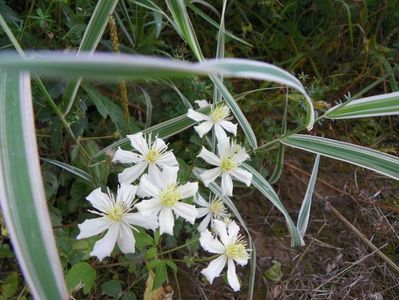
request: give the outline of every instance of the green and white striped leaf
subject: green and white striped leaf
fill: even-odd
[[[250,233],[248,228],[246,224],[234,203],[229,197],[222,195],[222,191],[219,185],[212,181],[208,186],[211,191],[223,200],[223,201],[229,209],[237,219],[248,235],[250,249],[252,249],[251,253],[250,264],[249,299],[253,299],[254,286],[255,282],[256,268],[256,250]],[[194,177],[195,175],[198,179],[203,171],[199,168],[194,168],[193,171]]]
[[[92,177],[91,175],[84,171],[79,168],[73,166],[60,161],[45,158],[41,158],[41,160],[63,169],[70,173],[79,177],[87,181],[92,183],[93,182]]]
[[[56,299],[69,299],[60,262],[54,238],[46,201],[42,178],[36,141],[35,128],[31,94],[30,78],[28,73],[7,72],[0,70],[0,77],[0,202],[6,225],[9,231],[14,250],[25,278],[35,299],[51,300]]]
[[[242,167],[253,174],[252,182],[253,186],[259,190],[266,198],[270,200],[273,205],[284,215],[287,225],[291,238],[291,246],[296,247],[304,245],[303,240],[298,230],[278,196],[271,185],[270,185],[262,175],[253,168],[244,162],[241,166]]]
[[[83,36],[81,43],[79,47],[78,53],[86,51],[91,53],[94,52],[99,43],[102,36],[107,25],[109,17],[113,12],[119,0],[99,0],[97,4],[87,27]],[[68,82],[65,90],[63,98],[63,102],[64,116],[69,112],[72,106],[78,90],[82,78],[76,80],[72,80]]]
[[[399,92],[392,93],[367,97],[351,101],[347,103],[333,107],[326,112],[325,117],[332,119],[346,119],[357,118],[372,117],[392,115],[399,115]]]
[[[320,157],[319,153],[318,155],[317,153],[316,157],[312,172],[307,189],[305,195],[304,199],[302,203],[298,217],[297,227],[302,237],[304,237],[307,229],[309,220],[312,201],[313,193],[317,177],[319,165]]]
[[[320,137],[298,134],[294,134],[282,139],[281,142],[289,146],[325,156],[350,163],[361,167],[369,169],[389,177],[399,180],[399,159],[398,157],[368,148],[348,143]]]

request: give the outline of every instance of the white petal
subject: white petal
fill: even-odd
[[[179,165],[177,160],[175,156],[171,151],[168,151],[164,153],[160,155],[160,156],[156,162],[156,164],[160,166],[161,168],[170,167],[178,167]]]
[[[125,203],[126,207],[130,207],[132,203],[134,200],[137,189],[137,186],[128,184],[121,183],[118,189],[116,200],[116,203],[120,203],[122,201]]]
[[[228,282],[231,288],[235,291],[239,291],[240,289],[240,283],[239,283],[234,262],[232,259],[228,259],[228,265],[227,276]]]
[[[225,172],[223,172],[222,175],[221,186],[223,195],[232,196],[233,194],[233,184],[232,179],[229,173]]]
[[[248,259],[250,258],[246,258],[244,259],[234,259],[234,261],[238,264],[242,266],[244,266],[248,263]]]
[[[221,172],[222,173],[220,168],[218,167],[216,168],[204,171],[202,172],[204,173],[200,174],[200,177],[206,187],[210,184],[208,183],[214,182],[216,178],[220,176]]]
[[[148,215],[150,216],[145,216],[144,217],[142,213],[127,213],[122,219],[123,222],[136,226],[139,226],[143,228],[148,229],[154,230],[159,227],[158,218],[156,214]],[[146,200],[144,201],[148,201],[150,200]]]
[[[231,242],[235,243],[237,239],[237,238],[240,228],[236,223],[235,221],[232,221],[227,227],[229,237]]]
[[[131,228],[125,224],[121,223],[117,240],[117,243],[120,249],[123,253],[134,253],[135,251],[135,239]]]
[[[214,127],[215,131],[215,134],[218,141],[221,140],[226,139],[227,137],[227,135],[223,128],[222,128],[220,124],[216,123]]]
[[[85,220],[83,223],[77,225],[79,226],[80,232],[76,239],[82,239],[93,236],[99,234],[107,229],[108,229],[111,224],[109,220],[103,217],[98,218]]]
[[[148,216],[156,215],[162,207],[162,206],[159,199],[155,198],[154,198],[147,200],[143,200],[135,205],[140,213],[145,217],[150,217]]]
[[[90,256],[97,256],[100,261],[105,257],[109,256],[111,254],[116,242],[119,232],[119,227],[120,227],[118,223],[113,223],[110,227],[108,231],[102,239],[98,240],[95,244],[94,248],[90,254]]]
[[[248,186],[252,185],[251,184],[253,174],[249,172],[240,168],[237,168],[230,172],[230,173],[234,178],[244,183]]]
[[[132,163],[136,164],[143,160],[142,156],[136,153],[132,153],[134,152],[124,150],[119,147],[114,156],[112,160],[112,162],[128,163]]]
[[[185,199],[193,196],[197,193],[198,189],[198,182],[188,182],[182,186],[179,186],[177,189],[178,191],[181,195],[181,199]]]
[[[198,214],[197,218],[200,218],[210,213],[210,212],[209,208],[199,207],[201,208],[197,208]]]
[[[195,203],[203,207],[209,207],[209,203],[199,194],[198,195],[195,199]]]
[[[228,136],[227,138],[218,140],[217,146],[218,152],[218,156],[220,157],[224,157],[229,154],[230,150],[230,139]]]
[[[148,164],[147,162],[143,161],[138,164],[131,167],[125,169],[122,173],[118,174],[118,179],[120,183],[124,183],[128,184],[132,183],[137,179],[140,177],[140,176],[145,170]]]
[[[187,113],[187,117],[194,120],[198,122],[203,121],[210,120],[210,118],[209,116],[202,113],[197,112],[190,108]]]
[[[200,153],[196,156],[201,158],[208,163],[215,166],[220,166],[221,162],[221,159],[213,153],[208,150],[204,147],[203,146],[200,152]]]
[[[167,146],[165,142],[161,139],[160,138],[156,138],[152,146],[152,148],[154,148],[161,152],[162,151],[165,149],[167,149]]]
[[[211,261],[207,268],[203,269],[201,272],[207,279],[208,280],[211,285],[215,277],[219,276],[225,265],[227,259],[225,255],[222,255],[217,258]]]
[[[210,230],[205,230],[201,232],[200,233],[200,243],[203,249],[211,253],[220,254],[224,253],[225,252],[225,248],[223,244],[215,238],[213,236],[209,231]]]
[[[101,193],[101,188],[97,188],[89,194],[86,198],[91,204],[93,207],[102,212],[106,212],[112,205],[112,203],[108,195],[102,192]]]
[[[149,150],[149,148],[147,142],[143,136],[143,134],[144,133],[140,132],[133,135],[127,135],[127,136],[129,139],[133,148],[137,150],[140,154],[145,155]]]
[[[236,136],[237,130],[237,124],[235,124],[229,121],[223,120],[218,123],[227,131],[231,133],[235,136]]]
[[[177,175],[179,168],[177,167],[167,167],[163,169],[162,174],[162,188],[164,188],[168,187],[168,186],[176,183],[177,179]]]
[[[160,234],[166,233],[172,235],[173,235],[174,219],[172,211],[173,210],[167,207],[163,207],[161,210],[159,217],[160,230]]]
[[[194,224],[196,217],[197,219],[198,213],[198,212],[195,206],[180,202],[179,202],[172,208],[176,215],[183,218],[184,219],[192,224]]]
[[[214,220],[213,223],[215,231],[217,232],[220,238],[223,245],[227,246],[230,242],[230,238],[228,234],[227,235],[226,224],[222,221],[218,220]]]
[[[208,101],[206,100],[195,100],[194,102],[200,107],[198,108],[202,108],[210,105]]]
[[[232,158],[236,164],[240,164],[246,160],[250,158],[250,157],[247,152],[246,152],[244,148],[242,148],[237,152],[236,152],[234,156]]]
[[[198,231],[201,232],[207,229],[212,217],[212,214],[207,214],[205,218],[203,219],[198,227]]]
[[[209,132],[214,124],[212,121],[206,121],[200,124],[201,125],[194,126],[195,131],[196,131],[201,138],[207,133]]]
[[[153,164],[149,164],[148,169],[148,176],[150,176],[146,179],[149,179],[156,187],[161,188],[162,188],[162,175],[161,171],[157,165]]]
[[[158,197],[160,193],[160,189],[154,184],[157,182],[151,181],[150,182],[150,177],[145,175],[141,177],[139,188],[140,190],[140,195],[143,195],[153,197]]]

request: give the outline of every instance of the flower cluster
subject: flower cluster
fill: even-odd
[[[213,128],[217,139],[217,153],[212,152],[203,147],[197,156],[214,167],[202,172],[200,178],[206,188],[221,176],[221,185],[222,195],[209,195],[208,202],[198,192],[198,182],[181,182],[178,177],[179,164],[175,156],[162,139],[150,135],[144,136],[142,132],[127,136],[133,149],[129,151],[118,148],[112,161],[116,163],[129,164],[118,176],[119,186],[115,197],[107,187],[107,194],[98,187],[85,198],[90,202],[94,209],[88,211],[100,217],[87,220],[78,225],[80,230],[77,239],[87,238],[108,231],[95,244],[90,256],[96,256],[100,260],[110,256],[116,244],[123,253],[135,253],[135,232],[140,228],[154,230],[159,229],[160,234],[172,235],[176,219],[181,218],[193,225],[197,219],[203,218],[198,227],[200,234],[200,243],[203,249],[218,256],[201,272],[211,284],[227,265],[227,276],[229,284],[235,292],[240,286],[235,269],[235,263],[243,266],[248,262],[249,256],[245,241],[239,234],[239,226],[232,220],[224,203],[223,196],[233,196],[233,179],[243,182],[248,186],[251,184],[252,174],[239,166],[250,157],[243,147],[227,136],[227,132],[237,135],[237,124],[232,124],[229,107],[219,104],[211,110],[210,116],[189,109],[187,116],[195,121],[202,122],[194,128],[201,138]],[[208,105],[206,101],[197,101],[200,107]]]

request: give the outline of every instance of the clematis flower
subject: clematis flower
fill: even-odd
[[[175,216],[180,217],[193,224],[198,215],[198,212],[194,205],[192,205],[179,201],[191,197],[195,195],[198,189],[198,182],[193,183],[189,182],[183,185],[179,185],[177,178],[178,167],[173,167],[171,168],[167,167],[163,169],[162,173],[154,173],[150,175],[142,175],[139,188],[141,196],[146,196],[151,197],[151,199],[142,201],[136,205],[140,213],[145,216],[159,215],[160,233],[166,233],[173,235],[174,222]]]
[[[240,284],[237,277],[235,263],[236,263],[242,266],[246,265],[249,259],[249,250],[245,241],[241,235],[239,235],[239,226],[234,222],[232,222],[228,225],[219,220],[214,220],[214,228],[216,232],[216,238],[207,230],[201,232],[200,243],[203,249],[211,253],[218,254],[220,255],[210,262],[207,268],[203,269],[201,272],[207,279],[212,284],[215,277],[219,276],[227,262],[227,275],[228,283],[234,291],[238,291],[240,288]]]
[[[218,140],[227,137],[226,131],[230,132],[235,136],[237,132],[237,124],[234,124],[228,120],[232,119],[229,108],[223,104],[219,104],[212,108],[210,115],[208,115],[195,111],[190,108],[187,113],[187,117],[188,117],[198,122],[203,122],[198,125],[194,127],[195,130],[201,138],[207,133],[214,127],[216,136]],[[204,100],[197,100],[198,105],[201,107],[205,106]]]
[[[99,218],[89,219],[78,225],[80,232],[76,239],[82,239],[97,235],[108,229],[104,237],[96,242],[94,248],[89,256],[97,256],[101,262],[104,257],[109,256],[117,243],[120,249],[124,253],[135,253],[135,239],[132,230],[137,230],[134,226],[144,227],[143,228],[155,230],[158,226],[157,218],[153,217],[144,218],[140,213],[130,213],[134,206],[134,202],[137,186],[121,184],[118,189],[116,200],[113,194],[108,189],[108,194],[102,192],[100,187],[91,192],[86,198],[96,210],[88,210],[91,212],[100,216]]]
[[[244,183],[248,186],[250,186],[253,174],[239,167],[245,160],[250,159],[244,148],[239,145],[237,145],[235,141],[230,142],[230,138],[223,139],[218,140],[217,148],[218,152],[218,156],[202,147],[201,151],[198,156],[210,164],[216,166],[216,168],[204,171],[200,176],[200,177],[206,187],[217,178],[221,175],[221,186],[223,195],[232,196],[233,186],[232,177]]]
[[[200,232],[208,228],[210,222],[212,227],[214,219],[222,220],[228,218],[229,214],[227,213],[227,209],[220,198],[216,197],[217,196],[210,197],[209,202],[208,202],[199,194],[195,202],[201,207],[197,209],[199,213],[197,218],[201,218],[205,216],[205,217],[201,222],[198,228]]]
[[[148,173],[151,174],[155,172],[159,173],[161,168],[178,166],[178,163],[172,151],[167,151],[167,146],[163,140],[159,138],[155,138],[155,140],[151,143],[151,135],[144,137],[142,131],[136,134],[127,136],[130,140],[132,147],[139,153],[123,150],[119,147],[114,156],[112,162],[133,163],[134,166],[126,168],[123,172],[118,175],[119,182],[128,184],[132,183],[142,175],[148,166]]]

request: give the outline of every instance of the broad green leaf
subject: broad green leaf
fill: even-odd
[[[306,232],[309,220],[313,193],[317,177],[320,158],[320,154],[317,154],[309,182],[305,195],[304,199],[302,203],[298,217],[297,227],[302,237],[304,237]]]
[[[35,128],[29,75],[26,73],[6,72],[2,70],[0,75],[0,202],[6,225],[9,231],[14,250],[20,266],[34,298],[46,300],[59,299],[69,299],[50,221],[40,168],[39,159],[36,141]]]
[[[399,114],[399,92],[395,92],[393,93],[373,96],[359,99],[355,100],[333,107],[325,113],[325,117],[332,119],[345,119],[358,118],[371,117],[391,115],[395,115]]]
[[[72,266],[72,267],[68,272],[66,276],[66,280],[69,291],[77,290],[83,287],[83,292],[86,296],[89,293],[94,284],[95,280],[97,276],[96,270],[89,264],[85,262],[80,262]]]
[[[106,282],[102,284],[101,283],[101,288],[104,293],[108,296],[114,298],[120,296],[120,295],[122,292],[122,286],[121,281],[117,280],[110,280]]]
[[[60,161],[45,158],[41,158],[41,160],[61,168],[67,171],[72,174],[77,176],[85,180],[85,181],[92,182],[92,176],[79,168],[73,166]]]
[[[158,264],[155,269],[155,274],[154,278],[153,285],[152,289],[155,290],[159,288],[167,279],[167,269],[166,265],[164,261],[160,261],[162,262]]]
[[[78,53],[87,51],[91,53],[94,52],[103,34],[108,22],[109,17],[113,12],[119,0],[99,0],[92,15],[88,25],[83,36],[80,46],[79,45]],[[76,80],[72,80],[68,82],[64,93],[63,102],[64,115],[66,115],[70,110],[72,106],[78,90],[79,86],[81,82],[81,78]]]
[[[399,180],[399,158],[395,156],[387,154],[368,148],[348,143],[320,137],[300,134],[294,134],[282,139],[281,142],[289,146],[318,154],[335,159],[343,161],[362,167],[369,169],[389,177]]]
[[[252,181],[253,186],[261,192],[266,198],[270,200],[273,205],[284,215],[286,222],[291,238],[291,246],[296,247],[304,245],[303,240],[297,228],[288,213],[283,204],[280,200],[277,194],[272,187],[260,173],[246,163],[244,163],[240,166],[253,174]]]

